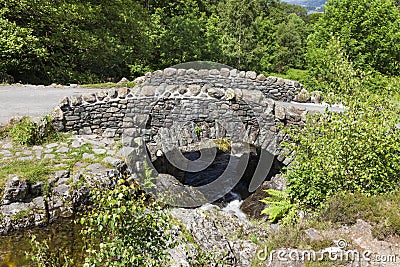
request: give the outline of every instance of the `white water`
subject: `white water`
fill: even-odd
[[[228,205],[222,209],[222,210],[226,212],[235,214],[238,218],[245,219],[247,219],[247,217],[245,213],[240,209],[240,207],[243,202],[243,200],[241,200],[241,198],[239,194],[232,192],[228,193],[232,195],[234,200],[228,203]]]
[[[222,209],[216,205],[212,204],[206,204],[200,207],[201,210],[206,210],[215,209],[215,208],[223,210],[225,212],[230,213],[235,215],[239,218],[245,220],[247,220],[247,218],[246,214],[242,211],[241,212],[240,207],[243,202],[241,199],[239,194],[232,192],[228,193],[235,199],[230,202],[223,208]]]

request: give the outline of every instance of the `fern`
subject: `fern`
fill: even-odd
[[[268,205],[268,207],[264,209],[261,213],[262,214],[267,214],[270,222],[276,222],[284,217],[290,212],[290,210],[294,208],[294,205],[289,201],[288,196],[286,192],[272,189],[265,190],[265,192],[267,192],[269,196],[261,200],[260,201]]]

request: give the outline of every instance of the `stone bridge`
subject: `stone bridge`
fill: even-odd
[[[134,89],[122,88],[105,90],[90,94],[63,98],[52,114],[56,128],[65,131],[71,131],[77,134],[96,134],[108,137],[122,137],[124,148],[121,153],[129,159],[131,168],[143,172],[144,155],[149,155],[150,162],[155,162],[158,158],[166,156],[175,167],[193,172],[206,168],[210,163],[202,157],[193,161],[187,160],[178,150],[191,150],[202,140],[203,145],[196,148],[209,158],[217,153],[207,151],[212,145],[207,141],[226,138],[232,141],[232,153],[240,155],[258,153],[259,162],[263,162],[254,171],[255,181],[249,184],[251,193],[266,178],[274,160],[286,164],[290,163],[282,154],[279,145],[285,136],[278,130],[280,125],[291,125],[302,124],[308,112],[305,108],[297,108],[283,102],[290,102],[301,89],[301,83],[274,77],[269,77],[250,71],[245,72],[227,68],[207,70],[181,69],[168,68],[162,71],[156,71],[136,79]],[[191,195],[198,194],[185,185],[185,189],[180,189]],[[228,192],[220,188],[220,197]],[[234,174],[240,173],[236,166]],[[205,196],[208,199],[216,197]]]

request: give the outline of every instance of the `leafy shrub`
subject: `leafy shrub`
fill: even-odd
[[[320,213],[320,219],[342,224],[349,225],[355,224],[358,218],[373,224],[373,235],[377,238],[382,239],[389,236],[395,235],[400,236],[400,211],[399,207],[400,199],[400,192],[398,191],[394,193],[390,193],[378,196],[369,196],[358,193],[353,194],[345,193],[339,193],[329,199]]]
[[[291,200],[309,207],[319,207],[326,198],[335,194],[340,191],[361,192],[370,195],[380,194],[394,190],[400,185],[400,136],[399,131],[395,126],[398,122],[399,106],[389,101],[384,97],[367,94],[368,100],[362,102],[355,100],[348,103],[348,109],[341,113],[335,113],[329,112],[311,117],[302,129],[295,128],[290,132],[293,143],[288,144],[289,148],[295,150],[295,158],[285,175],[288,182],[288,192]]]
[[[33,145],[37,142],[37,138],[36,125],[29,117],[24,117],[20,122],[12,127],[9,132],[9,136],[11,137],[14,142],[24,145]]]
[[[169,224],[170,218],[160,207],[156,202],[148,199],[143,192],[141,192],[136,184],[130,185],[121,179],[113,189],[105,190],[101,188],[92,190],[92,199],[96,207],[79,220],[83,226],[82,234],[85,244],[86,255],[85,266],[167,266],[168,260],[167,248],[173,246],[169,232],[171,225]]]
[[[339,1],[335,0],[328,0],[324,8],[326,10],[314,26],[314,32],[309,35],[307,44],[309,59],[309,65],[312,69],[316,67],[330,55],[327,43],[332,35],[340,38],[341,43],[340,47],[345,49],[350,59],[357,67],[365,70],[370,69],[374,69],[380,72],[389,75],[398,75],[400,70],[399,68],[398,59],[400,48],[400,36],[398,32],[400,20],[400,11],[394,0],[343,0]]]
[[[397,79],[390,79],[380,75],[356,69],[343,51],[337,38],[332,38],[327,47],[327,56],[319,61],[318,71],[313,74],[328,93],[327,100],[341,102],[347,107],[340,113],[328,112],[310,117],[303,128],[293,128],[289,133],[293,142],[287,144],[290,150],[295,150],[295,158],[285,175],[288,182],[288,191],[290,199],[307,207],[314,208],[320,206],[327,197],[332,196],[341,191],[360,192],[369,195],[381,194],[393,190],[398,187],[400,174],[400,134],[396,126],[400,109],[399,105],[394,101],[392,96]],[[379,91],[379,95],[373,92]]]
[[[203,130],[200,126],[196,125],[194,128],[194,131],[197,137],[200,138],[201,134],[203,131]]]
[[[55,130],[52,125],[50,116],[47,116],[37,123],[36,123],[29,117],[24,117],[20,122],[15,124],[8,130],[8,134],[14,142],[23,145],[38,145],[51,140],[57,140],[59,136]]]

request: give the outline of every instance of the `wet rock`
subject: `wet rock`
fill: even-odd
[[[11,176],[13,177],[9,178],[4,189],[4,191],[2,201],[3,205],[6,205],[17,202],[25,202],[29,196],[29,187],[27,182],[20,179],[20,177],[16,176]]]
[[[280,174],[273,176],[270,181],[266,181],[250,196],[244,200],[240,208],[249,216],[252,218],[265,220],[269,217],[265,215],[261,215],[261,212],[268,206],[264,203],[260,202],[260,201],[269,195],[264,191],[269,189],[280,190],[285,190],[286,186],[286,181],[282,178]]]

